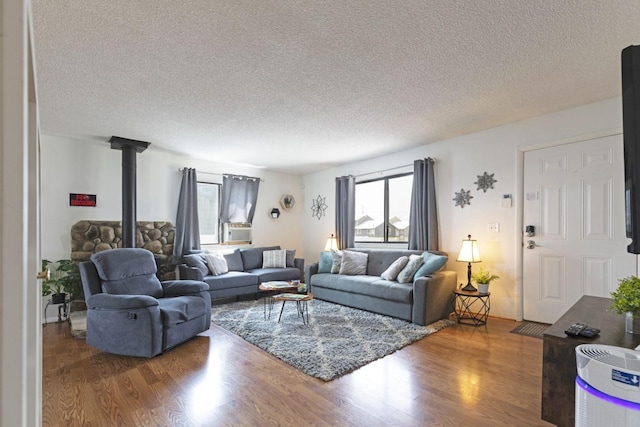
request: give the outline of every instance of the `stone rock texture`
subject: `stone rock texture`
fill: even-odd
[[[93,253],[122,247],[122,221],[114,221],[84,220],[75,223],[71,228],[71,260],[75,262],[88,261]],[[175,227],[171,222],[157,221],[138,221],[137,225],[136,238],[136,246],[151,251],[154,255],[158,268],[158,276],[163,280],[175,280],[175,273],[168,270],[168,262],[173,250]]]

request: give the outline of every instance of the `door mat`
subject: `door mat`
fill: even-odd
[[[510,332],[512,333],[529,336],[542,339],[544,331],[550,326],[549,324],[534,322],[524,321]]]
[[[325,381],[330,381],[398,350],[412,343],[453,324],[450,320],[441,320],[427,326],[420,326],[405,321],[315,299],[308,302],[310,324],[304,325],[297,312],[295,304],[284,308],[284,313],[280,322],[278,320],[280,306],[275,307],[269,319],[265,319],[263,301],[253,301],[239,302],[212,307],[212,322],[233,333],[307,374]]]

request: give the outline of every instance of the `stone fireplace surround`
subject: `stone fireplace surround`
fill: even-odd
[[[92,254],[100,251],[122,247],[122,221],[82,220],[75,223],[71,228],[71,260],[77,263],[90,260]],[[175,271],[169,271],[168,262],[173,250],[175,227],[170,221],[137,221],[136,226],[136,247],[147,249],[153,253],[158,267],[160,280],[170,280],[175,279]]]

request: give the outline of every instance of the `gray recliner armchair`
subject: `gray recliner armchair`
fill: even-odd
[[[93,254],[90,260],[79,265],[87,306],[87,325],[86,340],[88,344],[106,352],[124,355],[152,357],[190,339],[199,333],[209,329],[211,317],[211,300],[207,291],[209,287],[206,283],[192,280],[160,281],[156,276],[157,268],[153,254],[145,249],[124,248],[104,251]]]

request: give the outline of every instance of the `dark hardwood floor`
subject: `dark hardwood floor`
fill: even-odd
[[[117,356],[100,352],[86,345],[84,340],[72,338],[67,323],[49,324],[43,331],[43,426],[401,426],[551,426],[540,420],[542,340],[509,333],[518,324],[514,321],[490,318],[487,326],[477,327],[456,324],[341,378],[327,383],[306,375],[215,325],[207,332],[163,355],[150,359]]]

